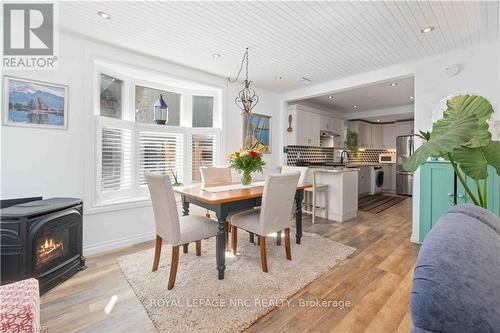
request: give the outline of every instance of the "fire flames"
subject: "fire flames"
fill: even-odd
[[[62,241],[58,241],[52,238],[46,238],[45,241],[40,242],[37,252],[39,263],[43,263],[49,260],[59,256],[63,254],[64,250],[64,244]]]

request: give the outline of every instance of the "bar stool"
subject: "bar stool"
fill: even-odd
[[[305,189],[305,194],[306,198],[305,209],[302,209],[304,213],[312,215],[312,224],[316,223],[315,222],[316,212],[317,209],[323,210],[327,213],[325,214],[327,217],[328,199],[328,185],[324,184],[318,184],[316,180],[316,176],[317,170],[311,170],[312,176],[312,187]],[[324,205],[317,205],[317,198],[318,194],[323,194],[324,201]],[[312,203],[309,204],[307,199],[308,195],[312,197]]]

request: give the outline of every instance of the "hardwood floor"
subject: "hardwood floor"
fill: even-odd
[[[293,296],[290,306],[277,308],[258,320],[246,332],[408,332],[411,327],[409,304],[413,268],[419,247],[409,242],[411,230],[411,200],[406,200],[376,215],[360,212],[358,217],[343,223],[334,223],[318,218],[313,226],[310,217],[304,217],[304,231],[316,233],[341,243],[355,247],[357,251],[349,258],[329,271]],[[154,241],[97,256],[89,257],[87,261],[88,268],[43,296],[41,305],[42,325],[50,332],[154,332],[155,328],[118,267],[117,259],[122,255],[154,247]],[[304,306],[305,301],[349,301],[351,306],[342,308],[330,306],[317,307]],[[194,252],[195,246],[191,245],[190,250]]]

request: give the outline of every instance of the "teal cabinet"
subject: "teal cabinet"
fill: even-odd
[[[422,165],[420,171],[420,206],[419,241],[422,242],[429,231],[437,221],[441,215],[447,211],[453,205],[454,189],[454,172],[452,167],[447,161],[430,161]],[[488,180],[488,209],[492,211],[498,216],[500,216],[500,179],[493,168],[489,166],[488,171],[489,175]],[[461,183],[457,179],[457,203],[473,203]],[[466,180],[473,193],[477,193],[477,188],[474,181],[467,177]]]

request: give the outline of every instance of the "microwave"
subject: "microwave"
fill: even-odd
[[[384,164],[392,164],[396,163],[396,154],[394,153],[382,153],[384,154],[379,154],[379,163]]]

